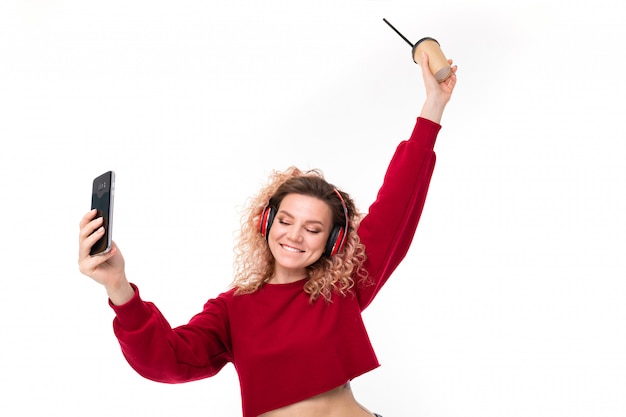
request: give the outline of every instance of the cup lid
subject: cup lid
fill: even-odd
[[[415,47],[419,44],[424,41],[430,40],[436,42],[439,46],[439,42],[435,39],[431,37],[424,37],[416,42],[414,46]]]

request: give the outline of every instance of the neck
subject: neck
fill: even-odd
[[[308,276],[307,272],[290,274],[280,273],[275,273],[267,282],[273,284],[287,284],[299,281],[307,278]]]

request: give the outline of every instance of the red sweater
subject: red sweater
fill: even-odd
[[[361,223],[358,232],[366,248],[367,260],[364,265],[374,285],[356,285],[349,296],[335,295],[331,304],[321,298],[311,304],[303,288],[303,281],[287,284],[266,284],[254,294],[236,295],[230,290],[207,302],[202,311],[192,318],[188,324],[172,329],[154,304],[142,300],[136,287],[134,298],[122,306],[111,306],[115,311],[114,330],[127,360],[138,373],[152,380],[168,383],[179,383],[213,376],[229,362],[234,364],[240,380],[243,416],[252,417],[311,397],[339,386],[358,376],[379,366],[360,314],[370,303],[408,251],[421,214],[435,162],[434,145],[440,125],[419,117],[410,139],[400,143],[389,166],[376,200]]]

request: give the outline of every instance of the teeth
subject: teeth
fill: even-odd
[[[293,252],[303,252],[300,250],[289,246],[283,245],[283,248],[288,251]]]

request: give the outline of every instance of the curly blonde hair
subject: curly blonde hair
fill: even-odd
[[[293,166],[282,172],[273,170],[267,184],[255,197],[251,198],[242,213],[240,230],[235,248],[234,269],[234,278],[230,288],[236,288],[236,294],[248,294],[257,291],[273,276],[275,264],[274,258],[265,239],[259,231],[259,221],[264,208],[269,205],[278,208],[283,198],[288,194],[294,193],[307,195],[318,198],[329,205],[333,214],[334,223],[343,226],[345,222],[345,214],[343,205],[336,193],[340,192],[348,212],[347,234],[342,251],[330,257],[324,256],[307,268],[308,278],[303,289],[310,297],[311,303],[321,296],[330,303],[334,292],[345,296],[355,284],[354,278],[361,280],[367,280],[367,273],[362,267],[365,257],[365,248],[356,232],[362,217],[357,211],[354,202],[347,193],[338,190],[326,181],[320,170],[303,171]]]

